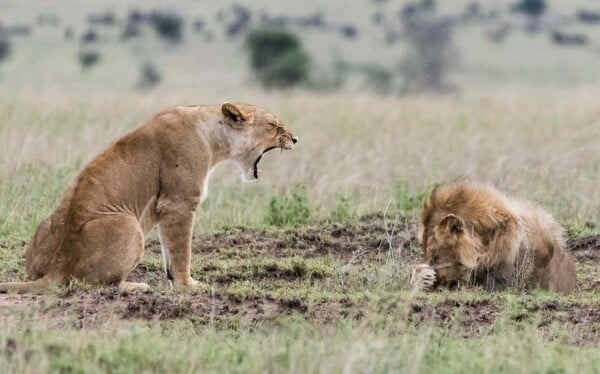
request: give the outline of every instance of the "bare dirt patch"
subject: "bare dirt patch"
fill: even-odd
[[[577,260],[583,261],[587,261],[600,262],[600,235],[591,236],[582,238],[570,238],[568,242],[569,247]]]
[[[424,303],[413,303],[408,314],[410,320],[414,322],[421,323],[426,322],[433,323],[441,327],[447,327],[459,325],[463,329],[465,334],[472,335],[479,333],[485,329],[489,328],[495,321],[500,308],[497,304],[489,300],[476,300],[465,302],[459,302],[455,300],[447,300],[439,304],[431,305]]]
[[[405,217],[387,217],[381,213],[365,215],[356,221],[348,222],[340,222],[324,221],[312,225],[269,231],[238,227],[227,228],[216,234],[196,236],[193,242],[193,252],[201,254],[211,254],[225,248],[238,248],[242,250],[263,249],[267,250],[269,255],[277,257],[283,257],[298,254],[305,257],[317,257],[327,255],[334,255],[346,260],[359,253],[370,258],[389,255],[390,250],[406,258],[414,259],[419,255],[416,221]],[[160,245],[158,241],[148,243],[147,248],[155,253],[160,253]]]

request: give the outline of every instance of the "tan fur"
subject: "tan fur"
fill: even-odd
[[[423,274],[430,274],[434,269],[436,279],[434,287],[448,287],[472,282],[493,291],[508,286],[538,287],[567,294],[573,292],[576,286],[576,279],[574,263],[566,247],[562,228],[551,215],[541,208],[530,203],[510,199],[492,186],[467,180],[437,186],[425,201],[422,213],[422,245],[424,258],[428,266],[418,266],[413,274],[413,282],[417,288],[428,288],[419,285],[430,284],[421,279]]]
[[[240,166],[244,180],[257,179],[256,164],[264,152],[272,148],[291,149],[298,139],[285,129],[282,122],[270,113],[250,105],[224,103],[220,106],[204,106],[174,107],[159,113],[145,125],[119,139],[97,156],[84,168],[64,194],[56,210],[40,224],[26,251],[26,270],[31,282],[0,284],[0,292],[37,292],[53,285],[62,285],[74,278],[97,284],[117,284],[124,290],[148,288],[145,284],[125,282],[129,274],[141,261],[144,251],[144,237],[158,224],[167,277],[177,286],[189,287],[197,284],[190,274],[191,241],[195,211],[205,192],[209,173],[216,164],[224,160],[233,160]]]

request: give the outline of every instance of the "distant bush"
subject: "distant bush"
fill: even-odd
[[[84,50],[79,52],[78,57],[79,62],[82,67],[83,71],[89,69],[97,64],[100,60],[100,53],[94,50]]]
[[[343,36],[348,39],[354,39],[358,36],[358,31],[356,27],[352,25],[346,25],[341,27],[340,31]]]
[[[125,41],[134,38],[138,37],[140,34],[140,28],[142,24],[146,19],[146,15],[142,11],[138,9],[130,10],[122,26],[120,38]]]
[[[72,27],[67,27],[64,29],[63,36],[66,41],[69,41],[73,39],[74,35],[74,31]]]
[[[428,91],[441,92],[448,91],[451,87],[446,80],[449,72],[456,64],[457,53],[452,41],[453,23],[450,18],[438,16],[428,8],[424,8],[404,20],[404,33],[409,46],[408,53],[402,64],[404,83],[403,91]]]
[[[492,41],[496,43],[502,43],[507,37],[511,31],[511,24],[507,22],[504,22],[490,29],[486,33],[487,37]]]
[[[537,17],[543,14],[546,9],[546,4],[545,0],[521,0],[514,5],[513,9],[516,11],[521,12],[531,17]]]
[[[97,42],[99,38],[97,33],[94,29],[89,29],[83,34],[82,35],[80,39],[80,42],[84,44]]]
[[[180,42],[183,38],[183,18],[178,14],[171,11],[155,10],[150,13],[149,21],[158,35],[171,42]]]
[[[582,46],[588,43],[589,39],[586,35],[579,33],[575,33],[571,34],[556,30],[552,32],[552,39],[553,43],[560,45],[577,45]]]
[[[117,17],[115,13],[108,10],[102,13],[94,13],[87,15],[86,22],[91,25],[112,26],[117,23]]]
[[[1,33],[8,37],[26,36],[30,36],[32,32],[32,30],[31,26],[24,24],[16,24],[9,26],[2,26],[0,23],[0,33]]]
[[[161,75],[157,67],[153,63],[149,62],[146,62],[141,65],[140,70],[140,76],[136,87],[140,90],[145,90],[150,89],[154,87],[160,83],[161,79]]]
[[[365,82],[365,86],[381,94],[390,94],[394,89],[394,75],[391,71],[384,68],[380,66],[369,64],[367,64],[360,67],[360,70],[364,76]]]
[[[233,19],[226,25],[225,29],[226,35],[230,37],[234,37],[243,33],[249,28],[251,19],[251,13],[250,9],[246,7],[239,4],[233,4],[232,7]]]
[[[590,10],[582,9],[577,12],[577,17],[581,22],[586,23],[593,24],[600,23],[600,12],[595,12]]]
[[[203,18],[199,18],[195,20],[194,20],[192,24],[192,27],[195,32],[202,32],[204,29],[206,25],[206,23]]]
[[[140,34],[140,26],[134,23],[126,23],[121,32],[120,38],[124,41],[138,37]]]
[[[299,84],[307,79],[309,73],[310,63],[309,55],[305,52],[299,39],[295,34],[284,30],[270,29],[258,29],[249,33],[246,39],[246,49],[249,51],[251,67],[259,80],[264,85],[270,87],[287,87]]]
[[[9,57],[11,50],[11,45],[9,39],[6,37],[0,36],[0,62],[1,62]]]
[[[308,83],[309,87],[314,90],[325,91],[333,91],[341,89],[345,85],[348,78],[353,70],[353,66],[349,63],[338,56],[334,56],[334,59],[331,65],[327,66],[318,66],[311,70],[311,74]]]
[[[402,16],[405,20],[417,15],[421,15],[424,12],[429,12],[434,10],[436,6],[435,1],[431,0],[420,0],[422,1],[410,2],[404,5],[400,12]]]
[[[292,192],[291,196],[285,196],[281,197],[277,196],[273,197],[270,202],[264,220],[266,224],[276,226],[287,226],[307,223],[311,217],[311,212],[305,188],[298,187]]]

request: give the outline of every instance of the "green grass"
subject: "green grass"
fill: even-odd
[[[264,218],[264,222],[268,225],[279,226],[290,226],[308,223],[311,217],[311,209],[309,205],[306,189],[302,187],[298,186],[292,191],[291,196],[276,196],[272,197],[269,203],[267,211]]]
[[[432,328],[415,333],[412,328],[384,316],[372,320],[359,322],[343,321],[321,329],[294,317],[286,319],[282,327],[235,331],[215,329],[209,326],[198,329],[185,324],[173,324],[162,330],[137,326],[112,333],[98,331],[85,334],[70,329],[59,333],[42,329],[0,332],[0,340],[6,343],[0,358],[0,370],[4,372],[113,372],[117,373],[138,372],[229,372],[250,373],[273,372],[321,373],[344,372],[386,372],[390,371],[459,373],[466,372],[509,372],[513,373],[550,372],[580,373],[600,371],[600,358],[595,348],[573,347],[562,344],[560,333],[553,342],[541,339],[534,328],[526,324],[515,326],[500,326],[501,332],[467,340],[455,331]]]
[[[192,265],[193,275],[208,286],[198,293],[167,291],[160,256],[154,243],[149,249],[140,268],[142,276],[156,290],[151,293],[120,296],[111,291],[76,282],[55,293],[35,299],[0,297],[3,321],[0,325],[0,372],[129,372],[133,371],[184,372],[383,372],[401,370],[407,372],[594,372],[600,369],[600,358],[597,353],[599,323],[594,314],[600,304],[600,295],[592,289],[583,289],[568,297],[537,290],[524,293],[519,290],[491,293],[475,290],[413,294],[408,287],[410,265],[407,254],[390,256],[386,247],[377,255],[346,252],[339,249],[325,255],[286,245],[296,238],[314,237],[314,243],[327,243],[334,238],[331,228],[341,227],[367,239],[387,234],[371,232],[378,224],[361,217],[334,224],[324,221],[291,227],[252,231],[245,229],[228,229],[223,240],[232,244],[214,247],[209,235],[197,239]],[[0,280],[23,278],[22,246],[0,248]],[[594,261],[577,263],[579,281],[583,285],[598,278],[598,267]],[[239,241],[250,236],[260,241],[255,245],[246,245]],[[415,218],[389,217],[399,222]],[[410,229],[404,241],[416,234]],[[265,243],[284,243],[280,248]],[[206,249],[200,243],[212,243]]]

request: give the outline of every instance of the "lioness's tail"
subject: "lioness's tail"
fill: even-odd
[[[15,293],[19,294],[30,293],[43,293],[48,291],[54,283],[45,278],[42,278],[34,281],[5,283],[0,283],[0,293]]]

